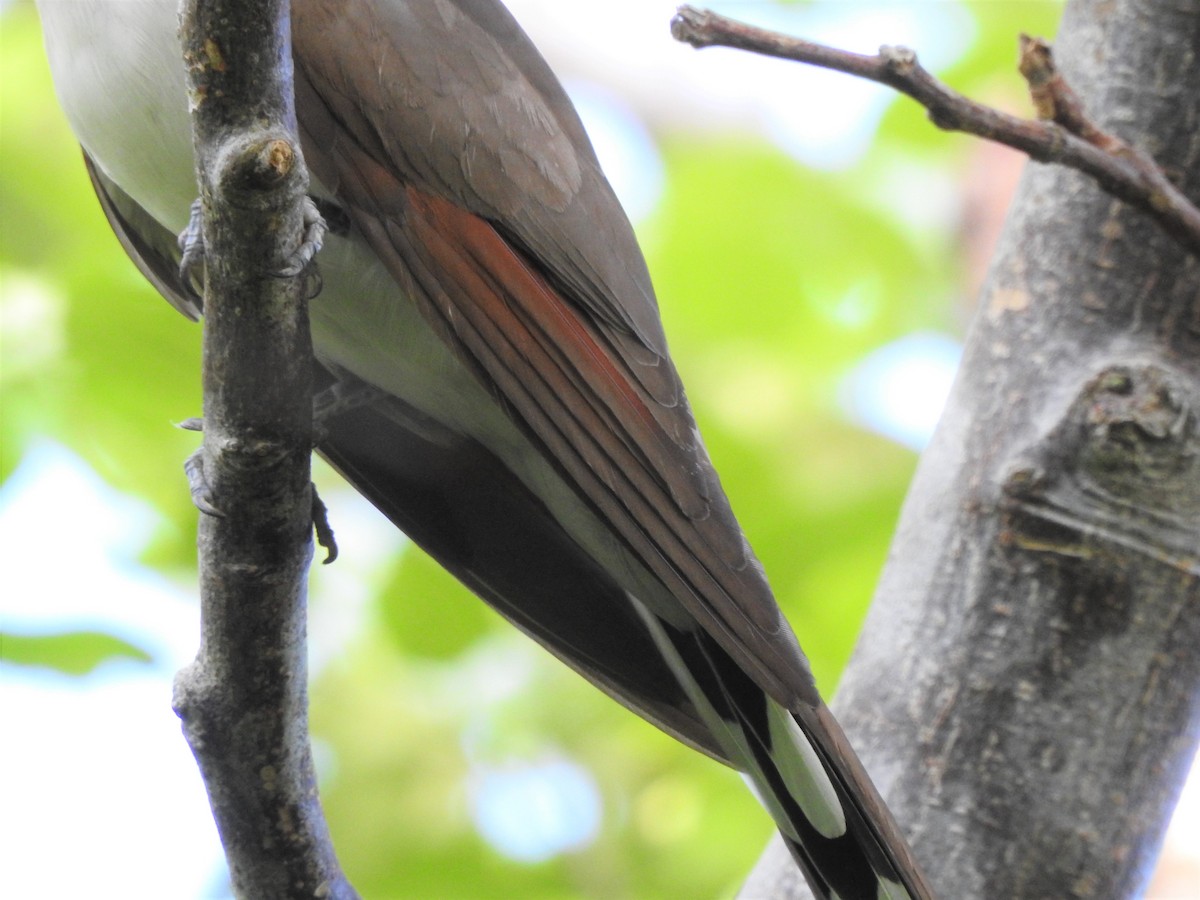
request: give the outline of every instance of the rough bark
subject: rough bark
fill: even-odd
[[[300,244],[307,177],[299,151],[292,98],[289,5],[285,0],[222,2],[188,1],[183,16],[184,54],[188,67],[205,241],[204,425],[203,469],[214,514],[201,515],[200,540],[202,632],[199,656],[176,680],[175,705],[203,777],[226,854],[236,895],[245,899],[355,897],[338,866],[319,805],[307,731],[305,585],[311,550],[312,503],[309,468],[312,443],[311,356],[304,277],[280,277]]]
[[[934,440],[921,460],[871,613],[833,706],[941,895],[950,898],[1131,898],[1143,890],[1200,735],[1200,263],[1139,214],[1066,169],[1029,164],[980,301],[958,381]],[[1055,47],[1060,66],[1096,120],[1153,155],[1191,198],[1200,197],[1200,6],[1190,0],[1071,0]],[[742,896],[807,897],[777,846],[762,859]]]

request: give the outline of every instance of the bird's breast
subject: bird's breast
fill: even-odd
[[[124,0],[115,3],[98,0],[39,0],[38,5],[56,92],[76,136],[92,158],[127,193],[173,232],[186,226],[190,203],[197,193],[181,44],[177,32],[178,5],[172,0]]]
[[[39,9],[57,95],[77,138],[100,168],[171,232],[183,230],[197,190],[184,71],[175,0],[40,0]],[[311,306],[314,342],[318,356],[398,396],[449,425],[473,431],[509,432],[510,428],[479,385],[424,322],[413,304],[403,299],[394,280],[360,239],[331,237],[319,259],[324,289]],[[491,441],[512,436],[476,434]]]

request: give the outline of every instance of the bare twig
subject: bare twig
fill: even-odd
[[[305,607],[314,502],[310,490],[312,360],[304,276],[280,277],[294,260],[304,231],[307,175],[298,147],[290,77],[290,15],[288,0],[186,0],[182,24],[203,215],[204,259],[204,449],[194,471],[203,506],[220,514],[202,514],[199,538],[202,630],[198,659],[176,676],[174,703],[204,780],[229,865],[234,891],[239,898],[348,900],[357,896],[339,869],[318,799],[307,729]]]
[[[1027,79],[1041,121],[1022,119],[972,100],[948,88],[923,68],[910,48],[883,46],[875,56],[856,54],[760,28],[684,4],[671,22],[673,37],[694,47],[725,46],[826,68],[884,84],[914,99],[928,110],[931,121],[944,130],[965,132],[1017,149],[1036,161],[1058,163],[1090,175],[1104,191],[1148,213],[1169,234],[1195,255],[1200,255],[1200,212],[1149,157],[1100,129],[1084,114],[1082,106],[1054,66],[1049,46],[1043,41],[1021,36],[1021,70]]]

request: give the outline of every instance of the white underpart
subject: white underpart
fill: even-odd
[[[197,195],[187,97],[175,0],[38,0],[56,91],[76,135],[95,161],[121,188],[173,233],[185,228],[191,202]],[[446,424],[477,436],[515,431],[466,370],[454,358],[419,315],[414,304],[399,300],[395,282],[364,242],[330,239],[319,258],[324,289],[312,305],[314,343],[323,357],[406,400]]]
[[[796,798],[815,829],[826,838],[836,838],[846,833],[845,813],[833,785],[813,747],[790,713],[771,701],[768,710],[771,746],[778,747],[794,746],[798,753],[775,753],[773,757],[792,797]]]

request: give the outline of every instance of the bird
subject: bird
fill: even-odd
[[[897,825],[816,688],[805,657],[734,514],[704,444],[668,349],[646,261],[569,98],[543,57],[500,0],[293,0],[291,16],[297,122],[316,204],[343,219],[319,254],[321,292],[309,302],[314,354],[331,383],[367,385],[370,397],[323,422],[317,451],[407,536],[510,622],[626,707],[695,749],[746,774],[817,898],[932,898],[932,891]],[[126,251],[157,290],[190,319],[202,313],[181,273],[179,243],[196,190],[185,75],[177,38],[177,0],[37,0],[54,83],[105,214]]]

